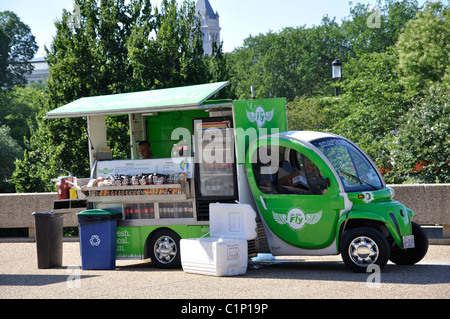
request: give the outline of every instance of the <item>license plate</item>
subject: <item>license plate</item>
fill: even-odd
[[[414,235],[409,235],[411,236],[405,236],[401,239],[403,239],[403,248],[405,249],[414,248],[415,246]]]

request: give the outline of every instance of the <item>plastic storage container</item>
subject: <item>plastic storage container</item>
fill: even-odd
[[[53,212],[47,212],[37,213],[33,213],[35,220],[36,237],[37,257],[38,269],[46,269],[60,267],[62,266],[62,257],[63,235],[63,215],[57,214]]]
[[[116,260],[116,240],[117,220],[122,219],[122,214],[117,212],[110,212],[103,210],[87,210],[77,214],[79,227],[80,239],[80,246],[82,265],[82,269],[87,270],[109,270],[115,268]]]
[[[181,261],[184,272],[199,274],[217,276],[234,276],[246,274],[248,263],[248,246],[247,241],[256,238],[256,214],[250,205],[236,204],[210,204],[210,238],[184,239],[180,240]]]

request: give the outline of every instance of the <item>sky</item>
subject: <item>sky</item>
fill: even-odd
[[[230,52],[234,49],[243,45],[243,40],[252,35],[264,34],[270,31],[278,32],[287,27],[291,27],[320,25],[323,16],[327,15],[331,18],[336,17],[336,21],[340,22],[350,14],[349,0],[210,0],[211,6],[220,15],[221,37],[224,52]],[[0,12],[8,10],[15,12],[22,21],[30,27],[38,45],[39,49],[35,57],[44,57],[44,45],[50,48],[52,40],[56,33],[54,22],[60,18],[64,9],[73,11],[74,0],[0,0]],[[353,3],[376,4],[377,0],[353,0]],[[151,0],[152,4],[159,4],[162,0]],[[424,0],[418,2],[423,5]]]

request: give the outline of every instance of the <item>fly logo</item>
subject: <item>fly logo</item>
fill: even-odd
[[[270,111],[266,112],[262,106],[257,106],[254,112],[252,111],[246,110],[247,117],[250,122],[252,123],[256,122],[259,128],[263,127],[264,126],[266,122],[268,122],[272,121],[274,114],[274,108]]]
[[[294,223],[298,225],[302,223],[304,219],[304,215],[303,214],[295,213],[296,214],[292,214],[288,217],[290,218],[289,224]]]
[[[322,216],[322,211],[312,214],[306,214],[301,210],[296,208],[289,211],[287,215],[282,214],[278,214],[272,211],[273,216],[275,221],[280,225],[287,224],[294,230],[300,230],[304,228],[307,224],[312,225],[317,224],[320,220]]]

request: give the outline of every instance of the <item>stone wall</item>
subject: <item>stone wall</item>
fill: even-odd
[[[57,193],[29,193],[25,194],[0,194],[0,228],[29,228],[29,237],[35,237],[35,225],[33,212],[49,212],[53,210],[53,206],[54,200],[57,200]],[[77,220],[76,213],[70,213],[68,214],[64,214],[63,222],[65,227],[77,226]]]
[[[424,225],[444,225],[444,235],[450,238],[450,184],[426,184],[424,185],[389,185],[395,189],[395,199],[401,202],[414,211],[415,215],[413,220],[419,224]],[[47,212],[53,210],[53,201],[57,199],[57,193],[36,193],[32,194],[0,194],[0,228],[30,228],[30,236],[34,236],[34,221],[33,212]],[[76,212],[64,214],[64,226],[77,226],[77,221]]]
[[[394,200],[395,199],[401,202],[406,206],[414,211],[415,215],[413,221],[423,225],[424,224],[437,224],[441,225],[446,224],[450,224],[450,184],[421,184],[419,185],[390,185],[394,188],[395,194]]]

